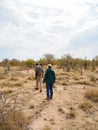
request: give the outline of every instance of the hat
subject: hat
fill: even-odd
[[[52,67],[52,64],[48,64],[48,67]]]

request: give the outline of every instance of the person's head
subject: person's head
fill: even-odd
[[[40,64],[38,63],[37,61],[36,66]]]
[[[48,68],[52,68],[52,64],[48,64]]]

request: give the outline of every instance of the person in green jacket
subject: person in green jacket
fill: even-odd
[[[48,64],[48,67],[46,71],[44,76],[43,83],[45,82],[46,84],[46,91],[47,99],[52,99],[53,95],[53,85],[55,82],[56,78],[54,70],[52,69],[52,65],[50,64]]]

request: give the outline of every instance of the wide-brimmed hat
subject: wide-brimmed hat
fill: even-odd
[[[48,67],[52,67],[52,64],[48,64]]]

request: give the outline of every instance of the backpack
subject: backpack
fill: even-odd
[[[36,72],[36,76],[40,76],[42,74],[43,70],[41,66],[36,66],[35,70]]]

